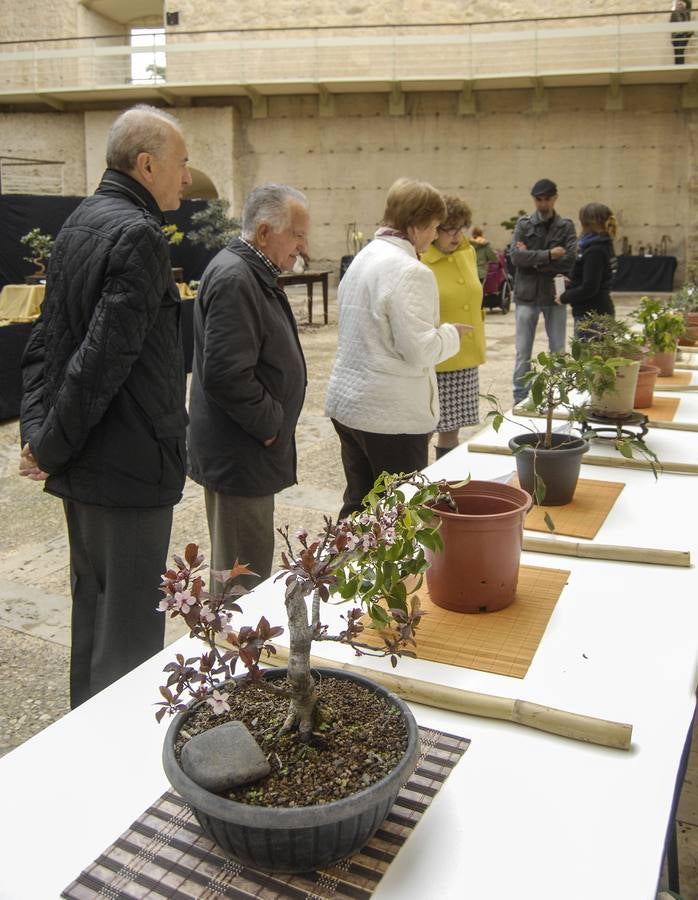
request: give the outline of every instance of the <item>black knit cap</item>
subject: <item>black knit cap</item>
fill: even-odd
[[[531,190],[531,195],[534,197],[549,196],[553,196],[557,194],[557,186],[552,180],[543,178],[537,181],[533,186]]]

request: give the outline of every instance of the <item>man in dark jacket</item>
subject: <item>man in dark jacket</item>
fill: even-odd
[[[274,544],[274,494],[296,482],[295,430],[305,397],[306,369],[293,314],[286,296],[275,280],[281,272],[291,270],[298,254],[305,252],[309,220],[305,195],[285,185],[266,184],[254,189],[243,209],[242,234],[217,254],[204,272],[195,303],[194,320],[194,357],[190,401],[189,453],[191,478],[204,486],[211,543],[211,569],[229,570],[238,559],[257,575],[244,577],[248,588],[271,574]]]
[[[107,169],[95,194],[83,201],[62,226],[51,255],[42,313],[32,332],[23,360],[24,395],[21,412],[22,453],[19,473],[45,482],[45,490],[63,499],[69,535],[72,591],[71,707],[78,705],[163,648],[165,620],[157,610],[160,576],[165,569],[174,505],[180,500],[185,477],[185,374],[180,332],[180,300],[171,270],[168,244],[162,232],[163,210],[178,209],[183,188],[191,182],[185,143],[176,119],[154,108],[139,105],[123,113],[111,127],[107,145]]]
[[[557,214],[554,207],[557,199],[557,186],[549,179],[541,179],[535,183],[531,191],[536,208],[532,214],[520,217],[515,227],[510,249],[510,258],[516,270],[514,289],[514,298],[516,305],[516,356],[513,380],[514,403],[522,401],[529,392],[523,376],[529,371],[539,315],[543,314],[550,352],[563,352],[565,348],[566,326],[566,308],[555,303],[554,275],[569,273],[574,262],[576,249],[576,233],[572,221]]]

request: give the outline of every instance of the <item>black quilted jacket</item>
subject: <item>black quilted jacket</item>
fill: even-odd
[[[307,378],[305,363],[293,315],[287,297],[264,262],[241,239],[235,239],[210,262],[202,278],[194,309],[194,358],[190,402],[189,457],[191,478],[211,490],[226,494],[251,497],[274,494],[297,481],[295,429],[303,405]],[[265,448],[264,441],[276,435],[276,442]]]
[[[161,230],[163,216],[151,194],[127,175],[107,169],[95,194],[81,203],[61,228],[50,258],[45,301],[23,357],[22,443],[27,442],[40,467],[51,474],[44,488],[54,495],[91,504],[113,507],[153,507],[173,505],[180,499],[185,477],[185,373],[180,329],[180,299],[171,271],[169,249]]]

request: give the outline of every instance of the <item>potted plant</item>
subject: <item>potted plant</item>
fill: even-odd
[[[679,310],[672,308],[659,299],[643,296],[639,307],[633,314],[638,321],[643,326],[645,339],[649,347],[651,354],[649,364],[658,366],[660,370],[660,376],[671,376],[674,370],[676,351],[680,337],[685,333],[686,323],[684,316]]]
[[[627,323],[604,314],[592,314],[584,318],[584,326],[577,344],[577,353],[584,366],[590,400],[591,415],[616,419],[626,418],[633,414],[635,393],[641,360],[647,351],[644,334],[633,331]]]
[[[540,353],[525,377],[529,390],[529,409],[545,417],[545,427],[542,431],[528,425],[526,433],[513,436],[508,444],[515,456],[519,481],[522,488],[532,495],[536,504],[548,506],[564,505],[572,500],[578,480],[582,456],[589,448],[589,442],[578,435],[553,432],[554,415],[563,411],[570,422],[580,420],[580,394],[587,390],[587,369],[581,359],[579,342],[573,344],[573,353]],[[497,399],[489,394],[488,399],[494,408],[487,414],[497,432],[504,418]]]
[[[34,264],[35,268],[34,274],[26,279],[28,283],[37,283],[41,281],[45,278],[46,268],[54,243],[54,238],[50,235],[43,233],[39,227],[35,227],[20,238],[21,243],[28,247],[31,256],[22,257],[26,261]]]
[[[194,544],[163,577],[161,611],[184,618],[193,636],[205,641],[206,651],[187,660],[181,654],[169,664],[157,718],[177,712],[166,736],[163,761],[170,782],[193,808],[204,831],[228,853],[258,868],[281,871],[303,871],[324,866],[359,849],[374,833],[415,764],[419,751],[418,733],[411,713],[400,699],[357,676],[345,672],[311,671],[310,654],[313,641],[333,640],[349,644],[358,654],[387,655],[395,666],[400,655],[410,652],[422,611],[413,595],[427,566],[424,549],[442,546],[429,504],[440,501],[444,490],[417,473],[409,476],[382,475],[367,498],[363,512],[336,524],[326,518],[323,534],[311,540],[305,531],[298,532],[299,550],[293,551],[286,529],[283,573],[290,644],[288,668],[268,675],[259,668],[261,654],[275,652],[269,641],[283,630],[261,617],[256,627],[244,626],[233,632],[231,615],[240,610],[236,577],[249,571],[239,564],[223,576],[218,590],[207,591],[203,576],[204,560]],[[262,779],[228,786],[217,792],[206,786],[210,773],[193,769],[185,745],[219,739],[221,723],[230,718],[243,721],[260,745]],[[321,606],[333,596],[360,604],[346,613],[341,631],[331,635],[321,622]],[[382,649],[361,642],[365,627],[379,628],[384,642]],[[238,660],[247,668],[247,675],[232,681]],[[219,760],[223,752],[218,745],[203,758]],[[358,710],[358,718],[347,724],[343,719]],[[407,499],[407,485],[415,492]]]
[[[678,311],[683,315],[685,323],[685,332],[679,339],[679,345],[692,345],[698,342],[698,285],[696,281],[696,266],[690,266],[688,272],[688,280],[670,299],[668,303],[669,307]]]
[[[187,237],[193,244],[202,244],[206,249],[219,250],[226,246],[230,241],[240,233],[241,225],[239,220],[229,215],[230,202],[224,198],[216,198],[208,201],[205,207],[192,215],[191,219],[192,229],[187,233]]]

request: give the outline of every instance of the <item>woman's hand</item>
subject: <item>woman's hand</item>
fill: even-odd
[[[473,332],[474,328],[470,325],[461,323],[451,323],[457,330],[461,339],[464,334]]]

